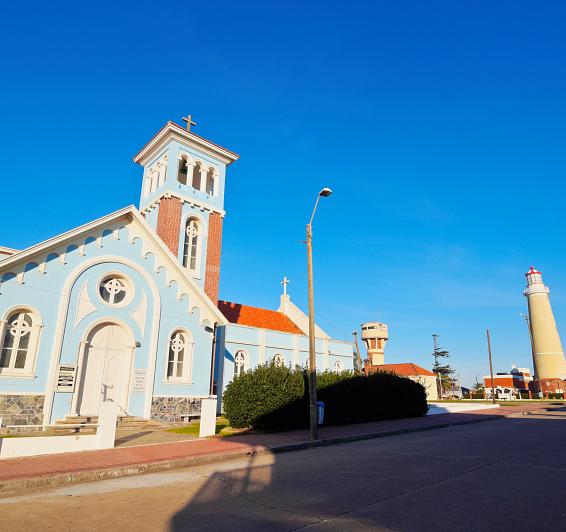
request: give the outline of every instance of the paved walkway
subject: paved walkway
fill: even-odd
[[[0,492],[106,478],[206,463],[262,452],[278,452],[310,446],[308,431],[301,430],[266,434],[246,434],[230,437],[162,443],[104,450],[79,452],[22,458],[0,460]],[[340,426],[322,427],[319,432],[320,441],[315,443],[321,445],[430,429],[489,420],[541,409],[540,403],[455,414],[441,414],[432,416]]]

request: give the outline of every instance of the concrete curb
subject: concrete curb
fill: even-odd
[[[508,417],[515,417],[515,413],[508,416],[486,416],[482,418],[471,420],[460,420],[452,422],[444,422],[426,426],[409,428],[387,430],[376,432],[337,437],[270,447],[259,447],[253,450],[227,452],[169,460],[99,469],[56,474],[37,477],[18,478],[0,481],[0,497],[10,496],[17,492],[26,490],[60,486],[78,483],[137,475],[146,473],[159,472],[180,468],[192,467],[252,456],[298,451],[310,448],[353,442],[438,429],[454,426],[485,422]],[[522,411],[516,415],[523,416]]]

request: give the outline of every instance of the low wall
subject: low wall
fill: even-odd
[[[10,458],[41,455],[97,449],[97,435],[70,435],[66,436],[53,436],[0,438],[0,458]]]
[[[3,426],[12,425],[19,425],[23,426],[32,425],[41,425],[43,422],[43,411],[45,396],[40,395],[0,394],[0,416]]]
[[[99,419],[96,435],[83,435],[79,434],[69,435],[5,437],[0,438],[0,459],[61,453],[82,451],[98,449],[105,449],[114,447],[118,410],[118,406],[113,402],[107,401],[100,404]]]
[[[499,408],[499,404],[484,404],[462,403],[433,403],[429,402],[429,410],[427,415],[441,414],[446,413],[460,413],[468,411],[475,411],[479,410],[488,409]]]

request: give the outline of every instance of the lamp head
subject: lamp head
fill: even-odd
[[[325,187],[319,192],[319,196],[326,197],[330,196],[332,194],[332,190],[329,188]]]

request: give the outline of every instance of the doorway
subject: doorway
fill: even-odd
[[[131,368],[134,348],[131,333],[123,327],[114,323],[105,323],[95,327],[88,336],[80,382],[78,388],[77,413],[82,416],[97,416],[101,401],[114,401],[119,407],[120,415],[127,415]]]

